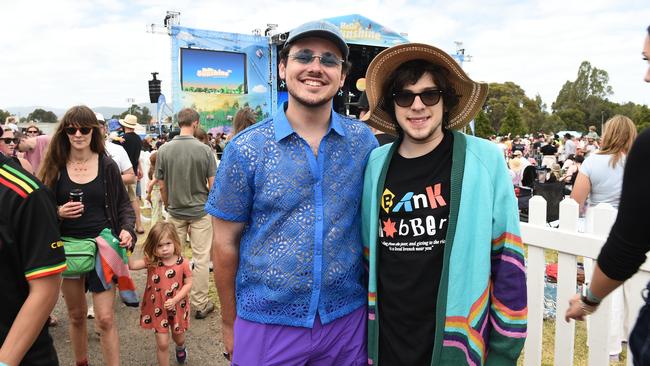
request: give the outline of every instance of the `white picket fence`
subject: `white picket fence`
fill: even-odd
[[[578,233],[578,204],[568,197],[560,203],[559,228],[552,228],[546,222],[546,201],[540,196],[535,196],[530,199],[529,216],[529,223],[521,223],[522,240],[528,247],[527,270],[528,302],[528,334],[524,351],[524,366],[537,366],[542,364],[542,354],[545,262],[544,249],[558,250],[557,307],[557,314],[555,328],[554,365],[573,365],[574,349],[575,322],[565,323],[564,316],[570,299],[576,292],[577,256],[596,259],[615,219],[616,210],[606,203],[593,208],[594,226],[593,233]],[[606,298],[595,313],[591,317],[588,329],[588,366],[609,365],[607,341],[610,325],[610,299]],[[639,310],[643,303],[641,293],[650,279],[650,264],[646,261],[639,272],[626,283],[630,296],[628,313],[631,314],[631,326],[635,321]],[[628,348],[627,365],[632,365],[632,357]]]

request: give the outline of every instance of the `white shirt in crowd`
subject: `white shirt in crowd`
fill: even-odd
[[[116,162],[121,173],[127,170],[132,168],[132,165],[127,153],[122,146],[112,143],[107,140],[105,143],[105,148],[108,155]]]
[[[565,159],[570,155],[575,155],[576,153],[576,145],[574,141],[570,139],[567,139],[564,145],[563,155]]]
[[[618,209],[618,207],[622,186],[625,158],[620,159],[615,168],[610,167],[610,160],[613,155],[597,154],[592,154],[586,158],[580,168],[580,172],[590,178],[591,188],[588,199],[589,206],[592,207],[604,202],[611,204],[614,208]]]

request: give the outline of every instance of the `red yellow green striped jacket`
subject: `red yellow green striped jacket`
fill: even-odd
[[[0,155],[0,196],[2,200],[0,204],[0,210],[4,211],[2,221],[7,224],[4,234],[9,236],[3,238],[8,242],[0,241],[0,249],[5,245],[20,246],[23,253],[29,252],[21,268],[27,281],[60,273],[66,269],[65,258],[63,254],[63,245],[59,238],[58,227],[55,216],[55,207],[51,193],[42,191],[47,190],[35,177],[21,169],[18,165],[14,165],[10,158]],[[30,219],[34,222],[29,223],[16,221],[19,217],[23,217],[25,213],[25,204],[29,199],[50,200],[43,205],[32,206]],[[43,240],[39,242],[20,242],[18,232],[23,230],[40,230],[42,232],[27,236],[31,239],[37,237]],[[49,213],[52,217],[49,227],[45,219]],[[51,212],[44,212],[46,208],[50,208]],[[5,255],[9,252],[1,252]],[[33,197],[40,194],[40,197]]]

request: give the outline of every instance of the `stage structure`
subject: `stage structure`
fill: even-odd
[[[249,35],[189,28],[176,25],[170,25],[172,72],[172,102],[174,114],[184,107],[196,108],[201,117],[201,124],[205,129],[230,132],[233,117],[238,109],[247,106],[255,111],[259,120],[271,117],[288,97],[284,82],[277,80],[277,56],[289,33],[275,33],[278,25],[271,24],[263,34],[258,30]],[[350,48],[350,60],[353,66],[340,93],[335,97],[334,108],[337,112],[345,114],[357,112],[346,107],[346,103],[358,99],[364,84],[356,82],[364,77],[370,61],[385,48],[408,41],[404,36],[358,14],[326,19],[339,27]]]

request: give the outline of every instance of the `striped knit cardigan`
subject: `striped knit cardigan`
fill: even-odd
[[[488,141],[454,131],[451,183],[450,214],[444,254],[443,268],[437,301],[436,324],[445,326],[437,326],[431,365],[515,365],[525,341],[527,318],[527,300],[523,245],[520,236],[517,203],[503,156],[496,146]],[[368,320],[368,365],[378,365],[378,336],[379,328],[377,312],[381,294],[377,298],[377,242],[379,205],[389,163],[400,142],[373,149],[366,168],[362,206],[363,237],[369,273]]]

